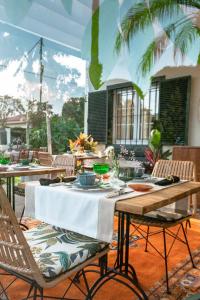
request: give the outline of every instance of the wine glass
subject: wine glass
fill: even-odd
[[[108,173],[108,172],[110,168],[108,164],[104,163],[96,163],[94,164],[93,165],[93,170],[96,174],[100,175],[100,183],[102,183],[102,175]]]
[[[118,176],[120,180],[124,182],[125,185],[123,186],[127,187],[127,182],[131,180],[135,177],[135,172],[134,168],[126,167],[120,167],[119,170],[119,174]]]

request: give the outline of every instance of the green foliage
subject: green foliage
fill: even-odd
[[[135,83],[133,83],[133,87],[140,99],[144,100],[144,96],[143,92],[139,86]]]
[[[172,154],[170,150],[167,150],[163,152],[162,148],[161,137],[161,132],[157,129],[153,129],[151,132],[149,142],[149,147],[145,149],[145,157],[147,162],[146,166],[151,169],[152,172],[153,167],[158,160],[161,159],[169,159],[169,156]]]
[[[52,106],[47,103],[49,102],[40,102],[36,100],[32,100],[34,101],[29,101],[28,107],[29,115],[29,121],[32,125],[32,127],[37,127],[44,122],[45,122],[46,117],[46,113],[48,110],[48,114],[52,115],[53,114],[52,110]]]
[[[52,145],[53,153],[57,153],[55,154],[66,152],[66,147],[68,139],[75,139],[78,134],[83,130],[84,120],[84,104],[85,100],[84,96],[79,98],[72,98],[67,102],[63,105],[62,116],[56,115],[51,112],[51,106],[48,105],[48,108],[51,115],[50,119],[51,125]],[[30,145],[34,148],[45,147],[47,144],[46,116],[46,111],[47,103],[34,103],[35,111],[30,113],[30,121],[32,125],[32,129],[30,129]]]
[[[172,18],[182,12],[182,8],[181,5],[184,5],[190,9],[200,9],[200,4],[199,0],[151,0],[148,2],[140,0],[130,8],[121,23],[121,29],[118,33],[116,38],[115,47],[116,52],[119,53],[124,43],[129,47],[130,41],[134,34],[145,30],[148,26],[152,26],[152,22],[156,20],[162,21],[166,18]],[[198,24],[198,13],[191,15],[189,19],[186,15],[175,22],[170,24],[159,37],[157,37],[152,41],[143,55],[139,65],[139,69],[143,75],[146,75],[151,69],[155,62],[162,54],[167,47],[170,39],[174,40],[174,54],[176,55],[178,49],[180,49],[182,55],[186,55],[192,46],[194,41],[200,40],[200,30]],[[200,54],[197,62],[198,64],[200,61]]]
[[[95,90],[97,90],[102,86],[103,82],[101,81],[103,68],[102,64],[99,61],[99,8],[97,8],[92,17],[92,33],[91,44],[91,60],[89,68],[89,74],[90,80]]]
[[[7,118],[12,116],[16,114],[16,113],[21,114],[25,113],[25,109],[20,99],[8,96],[9,95],[5,95],[0,97],[0,127],[6,127]]]
[[[155,150],[160,148],[161,144],[161,132],[159,130],[155,129],[154,128],[151,132],[150,136],[149,145],[152,150]]]
[[[80,130],[80,128],[78,124],[75,120],[65,119],[56,115],[54,115],[51,119],[51,123],[52,141],[52,145],[53,153],[61,153],[66,152],[67,141],[70,139],[75,139],[78,134],[79,134]]]
[[[68,101],[64,103],[62,110],[62,117],[66,119],[74,121],[79,125],[80,129],[80,131],[82,131],[84,126],[84,110],[85,98],[83,97],[76,97],[78,98],[73,97],[68,100]]]
[[[39,149],[41,147],[45,147],[47,144],[47,137],[46,128],[46,124],[47,123],[43,122],[40,124],[41,128],[32,128],[30,131],[30,135],[29,137],[30,141],[30,145],[35,149]]]

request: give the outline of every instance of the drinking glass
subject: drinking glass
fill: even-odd
[[[8,157],[4,157],[0,158],[0,164],[5,165],[9,164],[10,162],[10,158]]]
[[[127,186],[127,182],[131,180],[135,177],[135,173],[134,168],[126,167],[120,167],[119,170],[119,176],[118,174],[119,179],[123,181],[125,183],[125,187]]]
[[[93,170],[96,174],[100,175],[100,182],[102,182],[102,175],[108,173],[108,172],[110,168],[108,164],[102,163],[95,163],[93,166]]]

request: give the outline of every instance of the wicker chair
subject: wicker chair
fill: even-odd
[[[165,261],[165,269],[166,277],[167,291],[169,294],[168,271],[168,258],[174,243],[176,239],[186,244],[190,257],[193,268],[194,264],[192,257],[186,233],[186,230],[183,225],[184,221],[188,222],[191,216],[187,211],[183,211],[173,212],[167,207],[161,209],[148,213],[143,216],[135,215],[132,216],[132,225],[134,228],[134,232],[138,232],[146,241],[145,250],[146,253],[148,249],[148,243]],[[163,160],[162,160],[159,160],[156,164],[153,170],[152,175],[156,177],[165,177],[169,175],[175,175],[179,177],[183,180],[195,180],[196,176],[194,163],[190,161]],[[152,235],[163,233],[164,255],[153,245],[149,239]],[[174,238],[167,254],[166,234]],[[178,225],[177,233],[175,233],[169,229]],[[160,228],[156,231],[150,232],[150,227]],[[182,230],[184,239],[182,239],[179,235],[180,228]],[[144,226],[147,226],[147,230],[144,229]]]
[[[73,154],[69,154],[67,155],[56,155],[56,156],[53,162],[52,161],[52,166],[55,167],[64,167],[66,168],[65,175],[68,176],[73,176],[75,173],[75,156]]]
[[[116,269],[110,269],[107,265],[107,256],[109,249],[109,244],[74,232],[43,223],[25,232],[22,232],[8,199],[2,187],[0,185],[0,269],[4,271],[0,275],[13,275],[15,278],[5,289],[0,281],[0,298],[3,293],[7,300],[8,298],[7,292],[17,277],[29,284],[30,288],[25,299],[60,299],[70,299],[65,297],[73,283],[81,291],[85,300],[92,300],[95,295],[102,286],[109,280],[113,280],[127,287],[141,300],[147,300],[148,298],[140,287],[137,281]],[[43,289],[54,287],[65,279],[69,279],[70,282],[63,296],[61,297],[43,296]],[[94,283],[90,288],[86,276],[86,272],[94,272],[99,274]],[[85,286],[84,291],[82,285],[78,284],[81,277]],[[85,271],[84,267],[93,266]],[[95,267],[100,268],[97,271]],[[99,261],[98,265],[95,260]]]
[[[1,239],[0,246],[0,268],[8,273],[21,279],[30,284],[30,289],[27,298],[28,300],[33,291],[33,299],[41,298],[39,299],[47,298],[43,296],[43,288],[48,288],[53,287],[64,279],[71,277],[78,272],[82,272],[83,277],[87,288],[88,286],[83,268],[90,264],[96,259],[105,259],[108,251],[108,244],[100,242],[91,238],[87,238],[87,245],[92,241],[94,253],[87,255],[80,263],[73,265],[75,266],[64,271],[61,269],[59,275],[52,277],[47,275],[47,268],[41,268],[42,264],[34,250],[36,246],[31,245],[31,241],[33,244],[34,231],[32,234],[31,230],[27,231],[23,234],[19,226],[15,215],[11,207],[2,187],[0,187],[0,235]],[[70,248],[70,242],[66,243],[66,255],[68,255],[68,248]],[[84,236],[78,235],[79,239],[83,239]],[[69,232],[63,230],[62,234],[66,232],[69,236]],[[64,297],[54,298],[57,299],[66,299]],[[80,250],[84,251],[84,246]],[[41,253],[39,257],[43,257]],[[75,279],[71,279],[73,283]],[[6,289],[2,292],[6,293]],[[55,248],[53,253],[56,252]],[[41,245],[41,239],[40,241],[40,247]],[[96,249],[94,246],[95,243]]]
[[[38,152],[38,158],[40,165],[47,166],[51,166],[53,161],[53,159],[52,155],[47,152]]]

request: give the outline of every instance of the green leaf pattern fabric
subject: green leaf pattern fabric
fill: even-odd
[[[41,223],[37,227],[24,232],[25,237],[29,245],[35,259],[41,271],[45,277],[50,278],[54,277],[69,270],[82,263],[86,260],[102,250],[107,246],[107,244],[86,236],[70,231],[53,226],[45,223]]]

